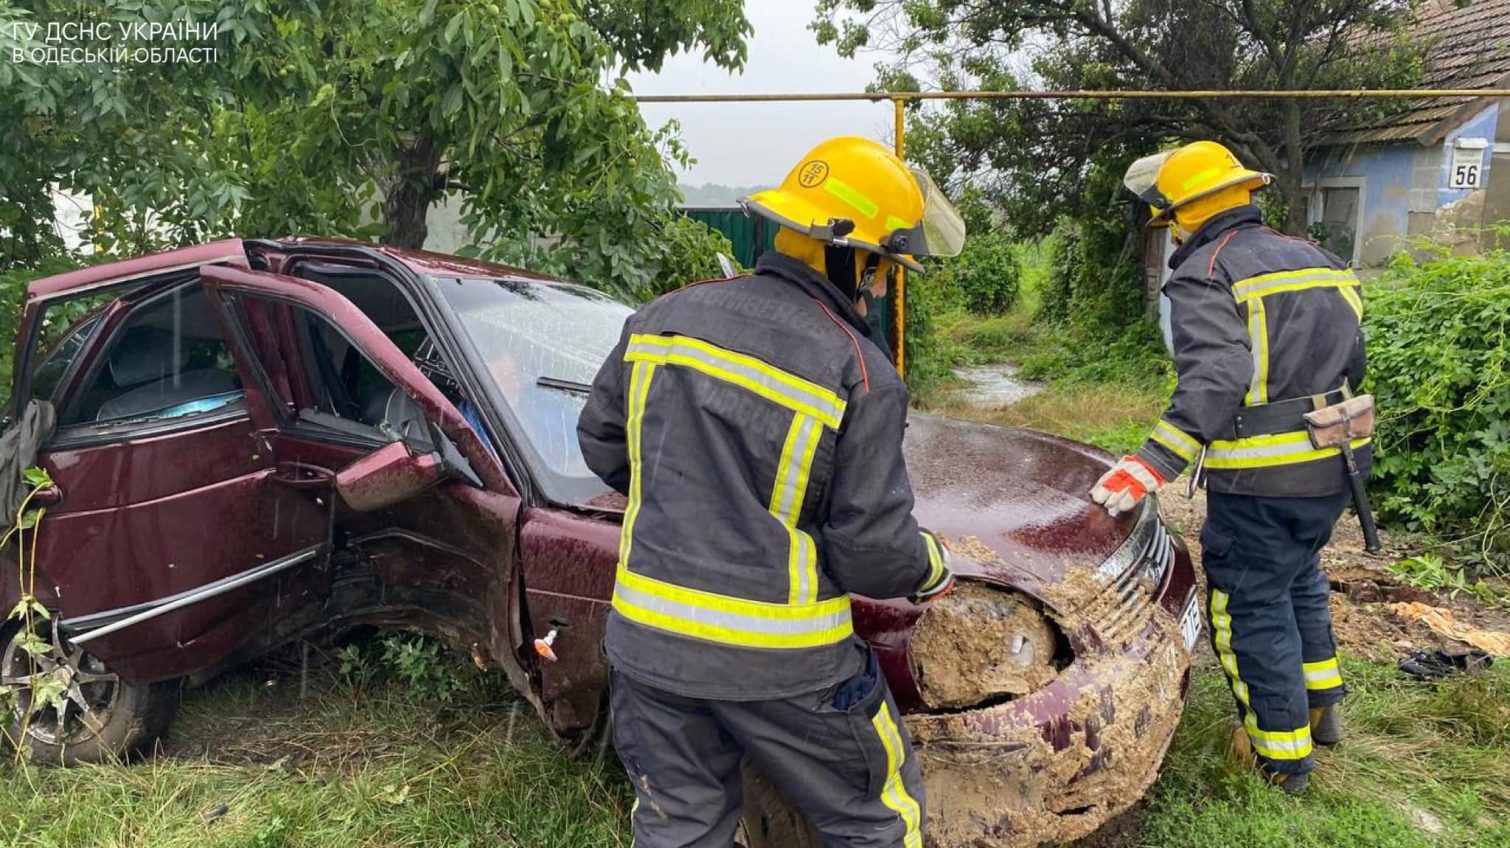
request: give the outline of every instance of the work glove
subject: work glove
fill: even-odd
[[[950,553],[948,546],[941,538],[927,531],[921,531],[928,552],[929,570],[921,586],[907,599],[916,606],[941,598],[953,589],[955,580],[949,565]]]
[[[1090,496],[1095,503],[1103,505],[1109,514],[1114,517],[1124,512],[1128,512],[1142,500],[1146,494],[1166,482],[1156,470],[1140,458],[1130,455],[1124,457],[1110,470],[1101,477],[1091,491]]]

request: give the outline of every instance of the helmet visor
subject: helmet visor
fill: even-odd
[[[1124,176],[1124,185],[1127,189],[1156,210],[1162,210],[1168,207],[1171,201],[1159,191],[1157,184],[1159,173],[1174,151],[1166,151],[1140,158],[1129,167]]]
[[[923,196],[924,206],[921,221],[910,227],[894,229],[887,239],[886,248],[897,255],[956,257],[962,250],[966,234],[966,226],[961,215],[927,173],[918,169],[911,170]]]

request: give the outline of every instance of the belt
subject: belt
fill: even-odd
[[[1340,402],[1352,396],[1351,390],[1345,386],[1327,393],[1241,408],[1226,428],[1218,433],[1215,440],[1228,441],[1257,436],[1274,435],[1299,431],[1306,429],[1304,415],[1315,410]]]

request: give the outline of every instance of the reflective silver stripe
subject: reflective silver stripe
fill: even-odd
[[[1253,406],[1267,403],[1268,359],[1268,334],[1265,307],[1262,299],[1254,299],[1247,303],[1248,313],[1248,331],[1250,338],[1253,371],[1249,390],[1244,405]]]
[[[1233,285],[1233,294],[1239,303],[1286,291],[1298,291],[1313,288],[1358,286],[1359,282],[1351,271],[1331,269],[1313,268],[1267,274],[1239,281]]]
[[[1200,443],[1186,433],[1165,420],[1159,419],[1150,438],[1167,448],[1188,463],[1200,449]]]
[[[658,336],[635,334],[631,338],[625,357],[629,361],[652,361],[691,367],[745,388],[795,411],[811,415],[833,430],[838,428],[845,408],[845,402],[829,389],[761,361],[754,357],[729,351],[701,340],[683,336]]]
[[[793,431],[788,440],[790,450],[783,455],[784,464],[779,470],[780,476],[772,511],[777,517],[790,526],[801,505],[804,494],[808,464],[803,458],[810,458],[816,447],[819,426],[815,419],[799,414],[794,417]]]
[[[770,618],[688,604],[643,591],[622,581],[616,587],[615,607],[622,601],[640,609],[659,614],[690,626],[673,628],[678,632],[694,631],[689,635],[696,635],[696,625],[704,625],[737,633],[777,637],[816,636],[851,627],[851,611],[847,600],[842,607],[830,613],[801,618]],[[757,640],[738,640],[735,644],[758,644]]]

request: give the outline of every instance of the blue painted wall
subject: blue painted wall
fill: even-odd
[[[1464,124],[1447,135],[1445,140],[1446,148],[1450,151],[1458,137],[1463,137],[1488,139],[1490,145],[1482,151],[1483,185],[1487,185],[1491,176],[1492,150],[1496,135],[1500,104],[1496,101]],[[1440,172],[1438,199],[1439,208],[1467,197],[1472,192],[1462,189],[1454,190],[1446,188],[1450,180],[1450,169],[1451,157],[1450,153],[1443,156]]]

